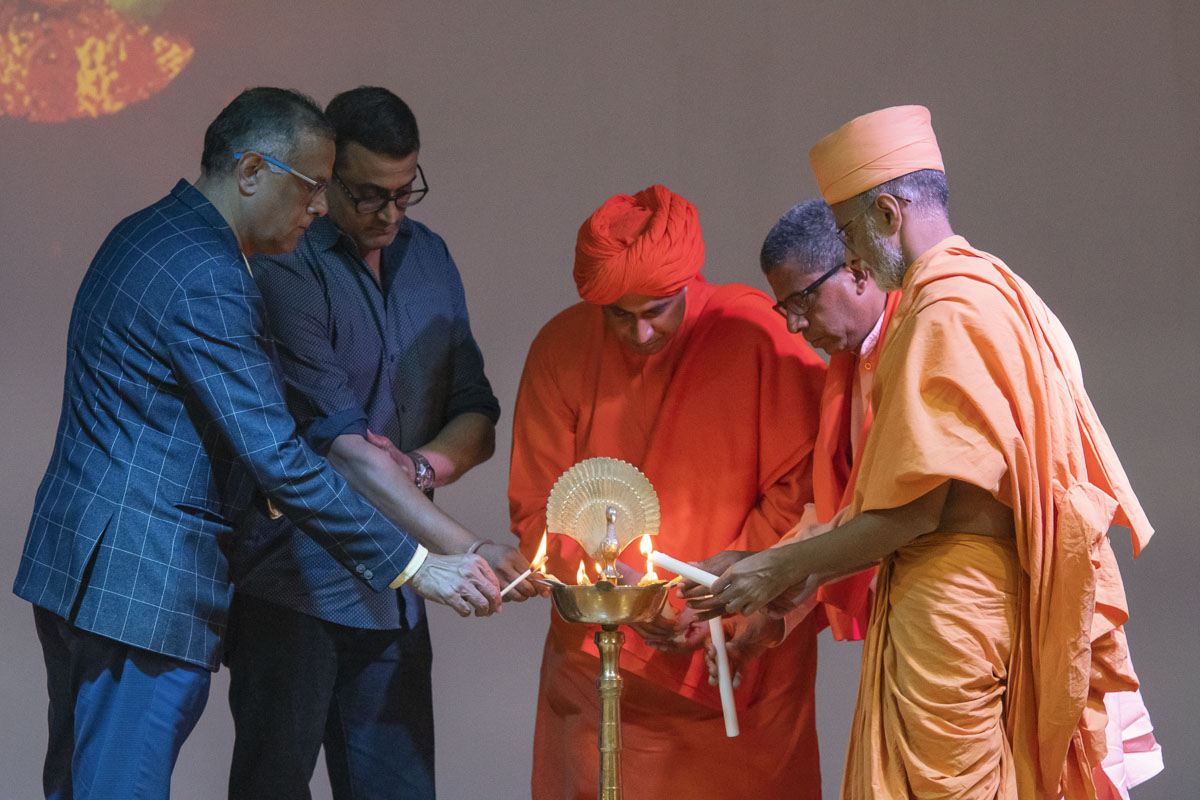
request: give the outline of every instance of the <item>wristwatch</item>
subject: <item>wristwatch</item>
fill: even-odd
[[[415,470],[414,481],[417,487],[423,491],[428,492],[434,488],[436,477],[435,470],[428,460],[419,452],[415,450],[408,453],[407,454],[414,463]]]

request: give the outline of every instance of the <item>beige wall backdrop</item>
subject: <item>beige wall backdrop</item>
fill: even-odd
[[[413,215],[443,234],[463,273],[475,330],[504,411],[496,457],[438,496],[454,515],[485,536],[505,539],[510,416],[526,348],[541,324],[576,298],[570,272],[576,227],[607,196],[662,182],[698,205],[707,243],[709,280],[765,286],[756,264],[762,237],[781,212],[815,194],[806,154],[813,141],[851,117],[890,104],[929,105],[950,177],[953,225],[976,245],[1001,256],[1046,298],[1075,338],[1092,398],[1159,533],[1141,559],[1131,562],[1126,532],[1115,535],[1133,616],[1128,635],[1168,766],[1137,798],[1200,797],[1198,746],[1195,503],[1198,492],[1196,265],[1200,236],[1196,215],[1200,11],[1193,1],[1126,3],[444,3],[180,0],[150,22],[188,36],[197,50],[189,67],[159,95],[112,116],[51,126],[0,117],[3,289],[0,293],[0,408],[4,408],[0,492],[9,527],[0,541],[0,799],[37,797],[45,733],[44,671],[28,605],[9,595],[36,488],[51,449],[61,395],[66,324],[73,296],[93,252],[117,220],[164,195],[178,177],[196,178],[204,127],[245,86],[299,87],[323,103],[339,90],[366,83],[387,85],[413,105],[423,131],[422,161],[433,191]],[[439,783],[444,799],[527,797],[535,694],[548,602],[509,605],[495,619],[463,621],[443,610],[433,611]],[[183,750],[173,786],[179,799],[222,797],[232,739],[223,675],[217,675],[206,715]],[[826,798],[836,794],[861,649],[822,638],[819,710]],[[322,771],[314,794],[329,796]]]

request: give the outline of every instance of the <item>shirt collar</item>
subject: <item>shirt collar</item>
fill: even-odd
[[[885,305],[885,311],[881,313],[873,329],[864,340],[859,350],[859,357],[864,358],[870,355],[876,346],[882,333],[882,327],[883,321],[886,311],[886,302]]]

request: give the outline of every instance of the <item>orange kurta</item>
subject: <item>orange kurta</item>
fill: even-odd
[[[996,673],[1004,691],[1002,735],[1012,756],[1001,754],[999,786],[1013,785],[1020,798],[1095,797],[1092,774],[1106,753],[1103,694],[1136,688],[1121,627],[1128,617],[1120,575],[1106,535],[1110,522],[1131,528],[1135,556],[1153,533],[1084,389],[1077,357],[1066,331],[1031,289],[996,258],[971,248],[962,237],[950,237],[917,259],[909,269],[877,373],[873,422],[855,485],[851,513],[903,506],[951,478],[980,486],[1013,510],[1016,530],[1014,565],[1020,566],[1011,589],[1015,617],[1010,630],[999,622],[1009,591],[999,540],[977,537],[966,545],[981,556],[967,578],[986,576],[996,584],[995,619],[980,620],[975,613],[962,613],[959,641],[953,643],[928,632],[915,649],[962,646],[963,636],[979,636],[978,652],[992,658],[1009,646]],[[919,583],[895,581],[918,574],[924,586],[959,580],[962,540],[936,534],[920,539],[885,560],[871,620],[843,790],[847,799],[906,794],[904,768],[930,764],[909,750],[919,734],[885,725],[888,703],[904,697],[906,674],[926,666],[904,658],[905,643],[888,630],[890,605]],[[909,722],[935,736],[949,733],[945,719],[908,708]],[[946,751],[956,750],[963,737],[946,735]],[[924,688],[938,689],[936,672]],[[908,777],[925,782],[926,773]]]
[[[765,549],[787,531],[811,497],[811,454],[816,435],[818,402],[825,366],[800,337],[789,335],[764,293],[742,286],[712,286],[699,277],[688,286],[684,321],[663,350],[651,356],[635,356],[606,329],[600,306],[578,303],[553,318],[532,342],[516,405],[509,493],[513,528],[531,556],[543,532],[548,491],[561,473],[581,459],[603,455],[626,460],[642,469],[658,492],[663,517],[655,547],[682,560],[699,560],[725,549]],[[625,792],[628,799],[674,797],[727,798],[748,787],[763,796],[819,797],[819,766],[811,697],[816,665],[815,629],[810,622],[786,643],[744,667],[741,687],[736,691],[742,734],[733,740],[725,738],[717,688],[709,686],[701,651],[672,656],[650,648],[630,631],[621,657],[627,684],[622,698]],[[533,797],[558,799],[595,796],[596,782],[597,671],[592,627],[568,624],[552,614],[541,678],[534,750]],[[583,553],[566,536],[551,537],[548,570],[571,582]],[[641,557],[627,552],[624,560],[637,565]]]
[[[861,461],[872,419],[871,404],[867,403],[861,425],[856,437],[851,432],[855,377],[860,368],[876,369],[887,336],[888,326],[901,297],[901,292],[892,292],[887,296],[878,340],[865,359],[857,353],[846,352],[832,355],[822,395],[819,434],[814,450],[813,477],[814,502],[817,522],[829,523],[839,511],[850,505],[857,466]],[[863,638],[870,607],[870,584],[877,570],[869,569],[823,587],[817,593],[818,628],[828,623],[835,640],[857,640]],[[852,439],[857,439],[857,449],[852,446]]]

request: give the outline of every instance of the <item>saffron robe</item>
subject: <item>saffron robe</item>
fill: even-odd
[[[698,276],[688,287],[683,323],[660,353],[635,356],[606,329],[601,307],[582,303],[562,311],[541,330],[530,348],[517,397],[509,491],[512,526],[530,556],[543,534],[548,493],[559,475],[581,459],[603,455],[628,461],[644,471],[658,493],[662,516],[656,549],[686,561],[702,559],[726,549],[764,550],[790,528],[811,498],[811,459],[825,365],[800,337],[789,334],[765,294],[745,286],[713,286]],[[819,797],[819,763],[812,703],[816,661],[815,627],[810,621],[784,644],[742,667],[743,682],[735,694],[743,733],[734,739],[725,738],[718,690],[709,685],[702,650],[672,656],[649,647],[635,633],[628,632],[620,664],[626,681],[622,699],[625,790],[628,799],[674,797],[725,798],[753,789],[759,796]],[[567,624],[552,613],[541,677],[534,749],[534,800],[593,796],[596,790],[597,660],[592,626]],[[551,535],[547,570],[572,584],[583,553],[569,537]],[[621,559],[639,569],[644,561],[633,545]]]
[[[971,726],[995,711],[986,685],[974,696],[956,678],[923,671],[912,653],[933,664],[968,637],[977,638],[976,657],[1000,658],[1004,668],[991,676],[1003,682],[1003,741],[995,784],[1001,798],[1094,798],[1093,770],[1106,756],[1104,694],[1137,689],[1121,627],[1129,617],[1120,576],[1106,533],[1111,523],[1131,528],[1135,557],[1153,533],[1083,387],[1078,359],[1066,331],[1028,285],[998,260],[954,235],[924,253],[908,270],[876,378],[873,422],[855,484],[850,514],[902,506],[953,478],[983,488],[1014,512],[1016,582],[1011,587],[1004,576],[1002,540],[979,536],[971,546],[986,563],[965,577],[992,576],[994,592],[986,619],[976,619],[978,584],[931,601],[905,595],[902,601],[969,610],[958,615],[960,641],[948,641],[935,624],[923,626],[904,619],[905,635],[918,638],[912,643],[896,642],[889,626],[898,580],[909,574],[934,585],[962,579],[958,550],[935,551],[961,545],[953,533],[924,536],[885,559],[864,649],[863,669],[843,785],[842,798],[912,795],[918,785],[933,785],[928,796],[955,796],[936,771],[951,775],[974,756],[961,750],[962,730],[906,694],[905,680],[925,680],[920,692],[961,689],[955,700],[979,706],[979,716],[955,724]],[[888,725],[888,703],[897,696],[904,703],[903,728]],[[1015,614],[1010,631],[996,621],[1011,591]],[[931,742],[944,746],[946,763],[928,757]],[[996,746],[977,730],[983,751]]]
[[[887,297],[882,317],[879,336],[870,352],[865,355],[849,352],[835,354],[830,357],[829,368],[822,394],[819,432],[814,452],[813,479],[814,506],[817,522],[828,523],[851,503],[854,478],[861,461],[872,419],[871,402],[864,403],[864,412],[859,430],[852,436],[855,377],[861,370],[875,371],[887,336],[889,323],[901,298],[901,292],[890,292]],[[818,628],[828,623],[835,640],[858,640],[863,638],[870,609],[871,585],[877,571],[873,568],[821,587],[817,593]]]

